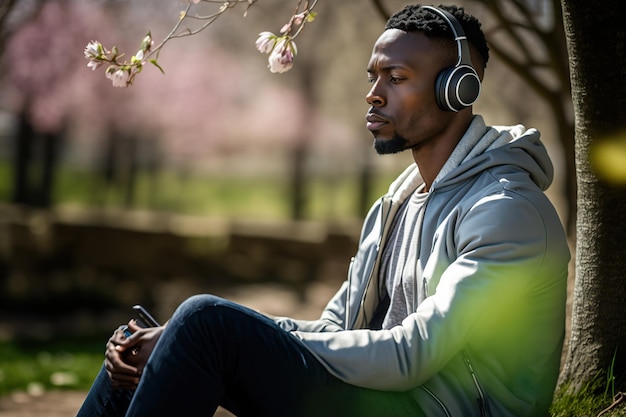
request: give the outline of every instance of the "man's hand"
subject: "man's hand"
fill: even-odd
[[[133,319],[128,323],[128,329],[133,333],[128,337],[124,336],[123,326],[117,329],[107,343],[105,355],[105,367],[110,378],[114,388],[129,389],[136,389],[144,367],[165,326],[150,328],[140,328]]]

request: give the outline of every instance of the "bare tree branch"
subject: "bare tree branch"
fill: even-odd
[[[383,4],[383,0],[371,0],[371,2],[374,7],[380,16],[384,21],[388,20],[391,15],[391,14]]]
[[[43,5],[43,0],[33,2],[30,13],[23,18],[20,22],[12,24],[9,28],[8,21],[13,11],[15,11],[18,6],[18,0],[0,0],[0,58],[3,55],[6,43],[11,36],[15,29],[25,22],[35,17],[38,13]]]

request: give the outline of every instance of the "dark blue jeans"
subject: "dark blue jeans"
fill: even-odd
[[[409,394],[370,390],[349,385],[332,376],[298,339],[278,326],[270,319],[250,309],[211,295],[193,296],[181,304],[167,325],[146,366],[139,385],[135,391],[112,389],[105,369],[100,371],[77,417],[93,417],[100,416],[155,417],[162,416],[211,417],[219,404],[239,417],[251,416],[292,417],[322,416],[363,417],[421,416],[421,412]]]

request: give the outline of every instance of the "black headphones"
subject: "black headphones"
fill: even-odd
[[[449,12],[439,8],[428,6],[422,6],[422,8],[432,11],[442,17],[452,29],[457,47],[458,60],[454,66],[445,69],[440,72],[436,80],[435,87],[435,91],[437,103],[440,108],[445,111],[452,111],[456,112],[472,105],[479,98],[481,87],[481,83],[478,75],[472,65],[469,44],[466,36],[459,21]]]

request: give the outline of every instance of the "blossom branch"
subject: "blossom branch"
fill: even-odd
[[[269,31],[261,32],[256,42],[256,47],[260,52],[269,54],[268,61],[268,66],[271,72],[276,73],[282,73],[291,69],[293,65],[293,61],[297,53],[297,47],[294,40],[302,31],[306,23],[312,22],[315,18],[316,14],[313,10],[317,3],[317,0],[310,1],[306,0],[304,7],[301,12],[302,0],[298,0],[295,12],[290,19],[288,23],[283,26],[280,31],[280,37]],[[297,28],[295,32],[292,36],[294,24]]]
[[[179,19],[167,36],[155,47],[150,31],[145,36],[137,53],[131,57],[130,61],[120,61],[124,54],[120,54],[115,45],[110,51],[97,41],[92,41],[88,43],[84,51],[85,58],[89,60],[88,67],[95,71],[99,67],[104,64],[108,64],[105,73],[115,87],[126,87],[132,85],[136,75],[142,71],[144,65],[148,62],[154,65],[162,72],[164,71],[157,62],[161,50],[172,39],[185,37],[194,35],[204,30],[225,13],[241,4],[247,4],[244,14],[245,18],[249,10],[258,0],[232,0],[228,1],[208,0],[188,0],[187,6],[179,13]],[[256,42],[256,46],[259,51],[270,54],[267,62],[271,72],[285,72],[292,68],[297,49],[294,39],[300,34],[306,23],[312,22],[317,15],[313,10],[318,0],[306,0],[301,12],[302,0],[298,0],[295,11],[288,23],[284,25],[280,31],[281,35],[277,36],[270,32],[262,32]],[[200,2],[212,4],[222,4],[215,13],[206,15],[190,14],[192,7]],[[206,21],[202,25],[194,29],[188,28],[181,31],[182,24],[186,19],[191,20]]]

